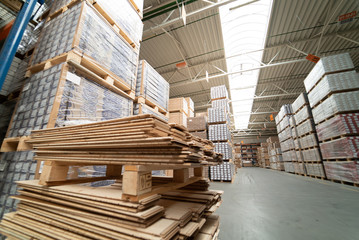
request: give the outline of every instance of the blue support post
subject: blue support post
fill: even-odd
[[[0,91],[2,87],[10,67],[14,57],[23,35],[26,28],[32,15],[34,9],[36,5],[37,0],[25,0],[25,1],[20,11],[17,16],[15,21],[5,42],[1,50],[0,55]]]

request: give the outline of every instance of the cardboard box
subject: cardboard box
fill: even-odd
[[[194,111],[194,104],[193,100],[189,97],[185,98],[185,99],[187,102],[188,108],[193,111]]]
[[[182,97],[180,98],[173,98],[169,100],[169,112],[182,112],[186,114],[187,116],[188,112],[188,105],[186,100],[184,100],[186,99]]]
[[[191,117],[187,119],[187,125],[188,131],[196,131],[207,130],[207,118],[203,116],[204,117]]]
[[[182,112],[174,112],[169,114],[169,123],[173,123],[185,126],[186,128],[187,126],[187,118],[186,114],[185,114]]]

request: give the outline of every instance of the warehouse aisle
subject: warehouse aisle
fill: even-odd
[[[277,171],[258,168],[240,168],[233,184],[219,183],[211,183],[211,188],[224,190],[223,203],[216,213],[221,215],[220,240],[300,240],[304,239],[313,240],[350,240],[359,239],[359,188],[314,179]]]

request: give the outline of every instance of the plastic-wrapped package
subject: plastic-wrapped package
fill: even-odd
[[[216,166],[210,166],[210,170],[209,171],[211,180],[216,180],[231,181],[234,174],[234,164],[229,162],[224,162],[223,164]]]
[[[217,99],[228,98],[228,93],[227,89],[225,85],[219,85],[221,86],[211,87],[211,99],[213,100]]]
[[[132,115],[132,100],[117,94],[96,83],[91,81],[91,78],[78,71],[73,67],[66,63],[62,63],[46,70],[37,73],[31,76],[26,82],[21,94],[10,128],[9,137],[30,135],[31,131],[44,128],[85,123],[123,117]],[[50,119],[50,116],[55,116],[57,119]]]
[[[230,143],[226,142],[221,142],[217,143],[214,143],[215,147],[215,152],[222,153],[223,155],[223,160],[227,160],[232,159],[232,147]]]
[[[230,112],[229,99],[221,99],[217,100],[213,100],[211,104],[212,104],[212,108],[222,108],[227,112],[229,113]]]
[[[295,173],[304,174],[304,164],[302,163],[294,162],[293,165],[294,167],[294,171]]]
[[[300,138],[300,144],[302,149],[313,147],[314,147],[318,146],[318,142],[317,139],[316,134],[310,134],[305,136],[304,136]]]
[[[332,95],[327,99],[312,110],[313,114],[313,117],[316,124],[319,123],[335,114],[343,112],[358,112],[359,110],[359,91],[352,91],[354,92],[336,93]]]
[[[201,117],[193,117],[187,118],[187,127],[188,131],[198,131],[207,130],[207,117],[203,116],[199,116]]]
[[[298,151],[297,149],[296,153],[296,157],[298,162],[303,162],[304,161],[304,157],[303,156],[302,151]]]
[[[307,174],[312,176],[325,177],[324,170],[322,163],[307,163],[305,164],[306,168]]]
[[[317,125],[316,128],[319,141],[323,141],[328,139],[346,135],[358,135],[359,133],[359,113],[352,113],[348,114],[340,114],[332,118]]]
[[[291,104],[285,104],[287,105],[283,105],[278,113],[276,120],[276,124],[278,124],[284,117],[293,113],[293,112]]]
[[[15,109],[16,101],[9,101],[0,104],[0,142],[2,142],[5,137],[9,124],[9,123],[11,120],[14,109]]]
[[[282,153],[283,161],[288,162],[297,161],[297,157],[296,152],[295,150],[289,150],[291,151],[287,151]]]
[[[294,164],[291,162],[284,162],[284,166],[285,172],[295,173],[294,172]]]
[[[295,147],[294,140],[290,138],[290,139],[285,140],[285,141],[280,143],[281,149],[283,152],[286,151],[290,150],[291,149],[295,149]]]
[[[134,115],[147,114],[152,114],[162,119],[167,122],[169,121],[168,117],[160,113],[155,111],[155,110],[148,106],[144,104],[140,103],[141,104],[134,104],[133,111],[134,111]]]
[[[292,103],[292,107],[293,113],[295,113],[303,106],[307,104],[308,104],[308,97],[306,93],[304,92],[302,93],[301,93],[297,99]]]
[[[300,139],[298,138],[294,139],[295,150],[296,149],[301,149]]]
[[[296,127],[296,118],[295,120],[294,115],[290,115],[289,120],[289,126],[292,128]]]
[[[218,123],[229,122],[229,115],[225,108],[208,108],[208,123]]]
[[[323,158],[324,159],[341,159],[354,158],[358,158],[359,156],[359,136],[355,136],[351,137],[343,137],[339,139],[334,140],[322,143],[320,143],[320,147]]]
[[[359,77],[356,71],[351,71],[345,72],[335,74],[331,74],[324,77],[318,84],[308,95],[309,100],[312,107],[316,106],[318,103],[332,93],[346,90],[347,91],[351,89],[359,89]]]
[[[305,106],[294,115],[295,120],[297,125],[301,124],[301,123],[307,119],[312,118],[312,112],[310,107],[308,106],[310,105],[307,105]]]
[[[300,151],[302,152],[304,161],[308,161],[317,162],[322,161],[322,159],[320,153],[319,148],[311,148],[313,149],[308,149]]]
[[[350,161],[334,162],[326,161],[328,162],[324,162],[324,166],[327,178],[330,179],[342,181],[355,183],[359,183],[359,162],[357,161]]]
[[[34,153],[31,151],[24,151],[22,152],[9,152],[1,154],[0,167],[0,218],[2,218],[3,214],[16,210],[17,201],[9,197],[17,194],[17,187],[16,182],[19,181],[30,180],[34,179],[35,174],[36,170],[37,161],[33,160]]]
[[[30,58],[28,57],[22,60],[22,59],[15,57],[14,58],[11,65],[9,70],[2,87],[0,91],[0,95],[7,96],[13,92],[21,89],[22,86],[24,82],[25,78],[26,69],[27,69]]]
[[[354,69],[354,65],[349,54],[350,53],[342,53],[344,54],[340,54],[321,58],[320,60],[308,75],[304,81],[304,84],[307,92],[310,93],[311,90],[324,75],[340,71],[346,70],[350,70]]]
[[[24,55],[30,50],[34,48],[37,42],[40,35],[41,31],[45,24],[45,20],[44,20],[41,22],[36,26],[35,27],[29,24],[26,28],[24,32],[23,36],[17,50],[17,52],[23,55]]]
[[[231,140],[231,134],[230,132],[227,124],[216,124],[214,125],[209,125],[209,140],[215,141],[230,140]]]
[[[143,12],[143,10],[144,0],[132,0],[136,5],[141,13]],[[129,1],[131,0],[126,0]]]
[[[31,66],[73,50],[90,58],[94,64],[100,67],[106,68],[116,75],[122,80],[125,85],[131,89],[135,89],[138,60],[138,52],[133,49],[106,21],[93,7],[86,2],[79,2],[66,11],[47,22],[42,32],[32,57]]]
[[[139,62],[138,70],[136,86],[136,96],[140,96],[162,108],[167,112],[169,108],[169,83],[150,65],[144,59]]]
[[[299,137],[311,132],[315,132],[315,126],[313,120],[314,119],[308,119],[296,127],[297,133]]]
[[[294,117],[291,115],[287,115],[289,116],[285,116],[282,120],[281,122],[280,120],[279,126],[280,124],[280,129],[283,131],[285,129],[289,126],[290,126],[290,118]]]

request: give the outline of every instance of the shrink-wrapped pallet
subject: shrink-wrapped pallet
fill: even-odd
[[[151,104],[154,104],[166,111],[168,111],[169,97],[169,83],[145,60],[141,60],[139,63],[138,70],[136,86],[136,97],[140,96],[151,102]]]
[[[225,85],[219,85],[221,86],[211,87],[211,99],[213,100],[225,98],[228,98],[228,93],[227,89]]]
[[[328,162],[324,162],[324,166],[327,178],[330,179],[348,182],[355,183],[359,183],[359,162],[357,161],[346,161],[336,162],[326,161]]]
[[[350,57],[349,53],[342,53],[344,54],[340,54],[321,58],[320,60],[308,75],[304,81],[304,84],[307,92],[309,93],[315,85],[324,75],[337,72],[339,71],[350,70],[354,69],[354,65]]]
[[[352,91],[354,92],[336,93],[332,95],[312,110],[314,120],[316,124],[320,123],[324,120],[329,118],[334,115],[338,113],[349,112],[358,112],[359,110],[359,91]]]
[[[217,124],[213,125],[209,125],[209,140],[215,141],[230,140],[231,140],[231,135],[227,124]]]
[[[173,98],[169,99],[169,108],[168,106],[169,112],[182,112],[186,114],[187,116],[188,110],[188,104],[185,98],[181,97],[179,98]]]
[[[219,143],[214,143],[215,147],[215,152],[222,153],[223,155],[223,160],[227,160],[232,159],[232,147],[230,143],[226,142],[217,142]]]
[[[325,177],[323,165],[320,163],[306,163],[305,166],[306,166],[307,174],[312,176]]]
[[[224,162],[223,164],[216,166],[210,166],[210,178],[211,180],[220,181],[231,181],[234,173],[234,164],[229,162]]]
[[[359,136],[354,136],[352,137],[344,137],[330,141],[322,143],[320,143],[320,147],[323,158],[324,159],[346,159],[350,158],[350,159],[359,157]]]
[[[294,164],[291,162],[284,162],[284,166],[285,172],[295,173],[294,172]]]
[[[282,153],[283,161],[288,162],[297,161],[296,151],[294,150],[289,150],[291,151],[287,151]]]
[[[310,105],[307,105],[305,106],[294,115],[295,121],[297,125],[301,124],[301,123],[310,118],[312,118],[312,112],[310,107],[308,106]]]
[[[325,76],[318,84],[308,95],[309,100],[311,107],[316,106],[319,102],[332,93],[351,90],[359,89],[359,74],[355,71],[351,71],[347,72],[344,72]]]
[[[293,113],[295,113],[303,106],[308,104],[308,98],[307,93],[303,92],[305,93],[301,93],[297,99],[292,103],[292,107]]]
[[[359,113],[351,113],[347,114],[340,114],[328,120],[317,125],[316,128],[319,141],[323,141],[328,139],[346,135],[358,135],[359,133]]]
[[[229,115],[225,108],[208,108],[208,123],[218,123],[229,122]]]
[[[0,90],[0,95],[5,96],[7,96],[15,91],[16,91],[20,90],[24,82],[25,78],[26,69],[28,65],[29,59],[29,57],[24,59],[19,59],[21,58],[14,57],[9,70],[7,74],[4,82]]]
[[[277,117],[275,118],[276,122],[277,125],[284,117],[293,113],[293,111],[291,105],[292,104],[285,104],[287,105],[283,105],[278,113]]]
[[[318,143],[317,138],[315,134],[310,134],[305,136],[304,136],[300,138],[300,144],[302,149],[313,147],[319,146],[318,145]]]
[[[131,45],[125,41],[91,5],[86,2],[78,2],[61,14],[56,16],[46,23],[33,54],[31,65],[40,63],[73,50],[77,53],[79,57],[84,56],[88,57],[92,63],[98,68],[103,68],[109,70],[114,74],[129,88],[134,89],[136,83],[136,79],[138,60],[138,51],[135,51]]]
[[[300,124],[296,127],[297,131],[297,133],[299,137],[311,132],[313,132],[315,131],[315,127],[314,123],[312,119],[307,119],[307,120]]]
[[[211,104],[212,106],[212,108],[222,108],[227,112],[229,113],[230,112],[229,99],[221,99],[217,100],[213,100]]]
[[[315,162],[322,161],[320,153],[319,148],[311,148],[313,149],[308,149],[300,151],[302,152],[304,161],[311,161]]]

